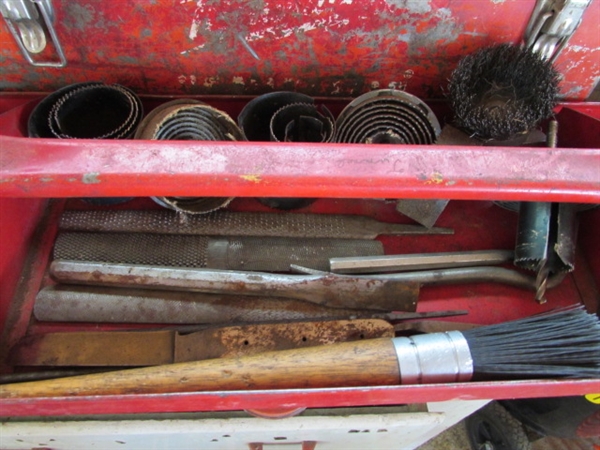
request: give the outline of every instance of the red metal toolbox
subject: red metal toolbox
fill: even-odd
[[[24,335],[52,330],[112,329],[107,325],[44,324],[32,318],[33,297],[47,280],[47,267],[62,210],[92,208],[77,197],[138,197],[131,203],[111,208],[157,208],[147,196],[232,196],[231,211],[266,210],[254,197],[311,197],[320,199],[305,211],[368,215],[387,222],[411,222],[395,211],[393,202],[380,199],[452,199],[437,225],[455,228],[455,236],[380,237],[387,253],[514,248],[517,215],[497,206],[493,201],[540,201],[600,204],[600,104],[584,101],[592,91],[600,73],[599,0],[593,0],[555,65],[562,75],[563,100],[556,111],[560,131],[558,148],[313,144],[290,143],[27,139],[27,116],[44,94],[74,82],[94,80],[125,85],[142,95],[146,111],[175,97],[200,98],[234,117],[254,95],[275,90],[294,90],[319,97],[336,116],[352,97],[381,86],[402,89],[427,100],[442,122],[450,115],[443,99],[448,77],[461,56],[493,43],[521,41],[536,2],[528,0],[412,0],[360,2],[353,0],[303,0],[292,2],[253,2],[165,1],[121,3],[84,0],[76,2],[54,1],[55,33],[64,50],[67,67],[32,67],[23,58],[6,26],[0,26],[1,57],[0,104],[0,312],[3,369],[8,348]],[[303,408],[409,404],[461,399],[494,399],[578,395],[599,391],[599,380],[529,380],[327,389],[214,392],[1,400],[0,416],[57,416],[71,414],[110,414],[237,410],[291,410]],[[495,284],[424,287],[418,310],[467,309],[469,322],[490,324],[580,302],[591,311],[598,311],[600,272],[600,209],[581,211],[576,268],[557,288],[548,291],[548,303],[537,305],[531,292]],[[37,58],[56,61],[56,48],[51,44]]]

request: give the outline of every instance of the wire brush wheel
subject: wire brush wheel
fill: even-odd
[[[501,44],[480,50],[463,58],[451,75],[449,86],[449,99],[455,115],[455,125],[477,138],[485,140],[505,140],[529,131],[542,120],[551,116],[557,101],[559,90],[559,75],[550,62],[542,59],[539,55],[526,48],[509,44]]]

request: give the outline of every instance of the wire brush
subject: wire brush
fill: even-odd
[[[550,62],[542,59],[539,55],[526,48],[509,44],[502,44],[482,49],[463,58],[451,75],[448,88],[450,103],[455,115],[454,122],[456,126],[474,137],[484,140],[506,140],[531,130],[543,120],[551,116],[557,101],[559,90],[559,75]]]

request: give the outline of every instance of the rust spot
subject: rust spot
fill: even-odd
[[[444,180],[442,174],[436,171],[425,181],[425,184],[439,184],[443,183]]]
[[[247,175],[241,175],[240,178],[244,179],[244,180],[256,183],[260,183],[262,180],[259,174],[249,174]]]

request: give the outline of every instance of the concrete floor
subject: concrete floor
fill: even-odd
[[[467,437],[464,421],[462,421],[457,424],[418,448],[417,450],[472,450]],[[532,442],[532,450],[600,450],[600,437],[589,439],[579,439],[569,440],[550,437],[546,437]]]

